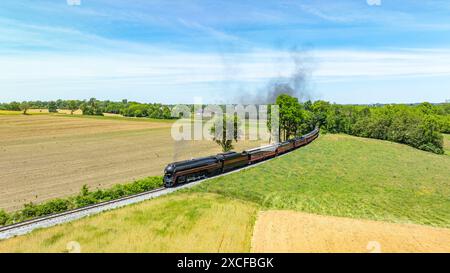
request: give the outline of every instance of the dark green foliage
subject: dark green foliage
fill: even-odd
[[[25,204],[23,209],[16,215],[15,220],[16,220],[18,215],[19,220],[24,220],[36,217],[38,217],[52,214],[65,211],[72,208],[71,201],[62,199],[55,199],[38,205],[31,203]]]
[[[81,104],[80,108],[82,111],[84,116],[85,115],[103,115],[103,108],[100,101],[96,100],[95,98],[91,98],[90,100]]]
[[[66,211],[72,209],[94,204],[119,198],[126,196],[143,192],[158,188],[162,186],[162,177],[147,177],[149,178],[140,179],[128,184],[122,184],[116,185],[109,189],[101,190],[100,189],[90,192],[86,184],[83,186],[79,194],[76,196],[65,199],[56,199],[40,204],[35,204],[31,203],[25,204],[23,209],[14,213],[9,214],[0,209],[0,226],[16,222],[19,222],[33,218],[52,214]]]
[[[74,200],[75,207],[80,208],[78,207],[83,207],[97,203],[97,200],[92,196],[89,195],[85,196],[79,195],[75,197]]]
[[[57,106],[56,102],[52,101],[48,103],[48,111],[51,113],[56,113],[57,111]]]
[[[172,119],[171,112],[171,108],[165,105],[154,103],[156,104],[145,104],[134,102],[127,103],[120,109],[119,113],[125,116],[130,117],[146,117],[158,119]]]
[[[20,106],[19,105],[21,112],[22,110],[24,115],[27,114],[28,109],[30,109],[30,104],[27,102],[25,101],[21,103]]]
[[[69,100],[68,103],[68,108],[71,112],[71,114],[78,109],[79,109],[79,105],[80,106],[77,101],[73,100]]]
[[[20,103],[16,102],[12,102],[10,105],[10,107],[6,109],[9,110],[15,111],[19,111],[21,110],[20,107]]]
[[[5,225],[9,223],[10,217],[5,211],[0,209],[0,226]]]
[[[111,200],[126,196],[143,192],[151,190],[162,186],[162,177],[149,177],[126,184],[120,184],[116,185],[109,189],[101,190],[100,189],[91,192],[86,185],[83,186],[79,195],[73,198],[73,202],[76,207],[81,207],[97,203]]]
[[[298,101],[298,99],[290,96],[286,94],[280,94],[276,100],[276,104],[279,105],[279,113],[280,133],[279,131],[280,139],[282,136],[286,140],[293,136],[297,135],[299,126],[302,122],[302,113],[301,106]]]
[[[352,134],[357,136],[373,138],[392,141],[406,144],[419,149],[436,153],[443,154],[443,143],[442,136],[440,132],[438,118],[432,115],[423,113],[414,108],[402,105],[389,105],[379,108],[370,109],[368,115],[364,115],[353,124],[349,123],[349,131],[343,130],[338,132]]]
[[[445,116],[435,116],[437,119],[438,124],[439,128],[439,131],[443,133],[450,134],[450,114],[446,114]]]

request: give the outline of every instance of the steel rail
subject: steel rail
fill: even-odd
[[[98,203],[82,207],[48,215],[39,217],[24,221],[13,224],[0,227],[0,233],[9,230],[32,224],[46,220],[52,219],[63,216],[69,215],[74,213],[104,206],[122,201],[127,200],[144,195],[151,193],[160,191],[166,189],[162,187],[153,190],[140,193],[127,196],[112,200],[100,202]]]

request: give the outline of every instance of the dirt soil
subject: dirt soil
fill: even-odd
[[[0,117],[0,208],[9,211],[20,209],[24,203],[33,202],[37,203],[54,198],[62,197],[78,193],[83,185],[87,184],[91,189],[109,187],[114,184],[130,182],[135,179],[162,174],[165,166],[171,162],[220,152],[220,147],[211,141],[191,141],[175,142],[171,136],[171,122],[151,121],[116,120],[101,118],[68,117],[53,115],[5,115]],[[241,142],[236,145],[237,150],[258,145],[250,142]]]
[[[421,252],[450,252],[450,229],[440,228],[410,224],[401,224],[364,220],[327,216],[323,216],[291,211],[263,211],[259,213],[252,238],[252,251],[257,253],[264,252],[349,252],[353,253],[382,252],[406,252],[410,253]]]

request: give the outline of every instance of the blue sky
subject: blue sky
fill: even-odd
[[[94,97],[101,99],[119,100],[123,98],[145,102],[188,103],[201,99],[206,103],[219,103],[237,102],[242,98],[264,96],[272,82],[289,82],[293,75],[300,70],[306,79],[299,90],[303,98],[322,99],[339,103],[416,102],[423,101],[440,102],[450,99],[450,1],[374,0],[323,1],[317,0],[279,1],[222,1],[80,0],[80,5],[68,5],[66,0],[1,0],[0,5],[0,101],[24,100],[83,99]]]

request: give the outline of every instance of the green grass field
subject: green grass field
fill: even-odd
[[[14,111],[4,110],[0,110],[0,115],[20,115],[24,113],[21,111]]]
[[[443,134],[444,140],[444,148],[445,154],[450,155],[450,134]]]
[[[194,251],[207,252],[248,251],[256,213],[261,209],[290,209],[317,214],[379,220],[400,223],[413,223],[450,228],[450,157],[421,151],[407,146],[384,141],[341,135],[323,135],[313,143],[285,156],[241,172],[210,180],[190,189],[181,191],[170,195],[59,226],[33,232],[27,235],[0,242],[0,252],[64,252],[69,241],[79,241],[83,252],[107,252],[111,251],[138,252],[185,252]]]
[[[265,208],[290,209],[318,214],[380,220],[395,222],[407,222],[445,227],[450,227],[450,158],[418,150],[407,146],[389,142],[341,135],[324,135],[311,144],[297,151],[258,167],[215,179],[192,189],[192,191],[217,193],[222,195],[258,203]]]

